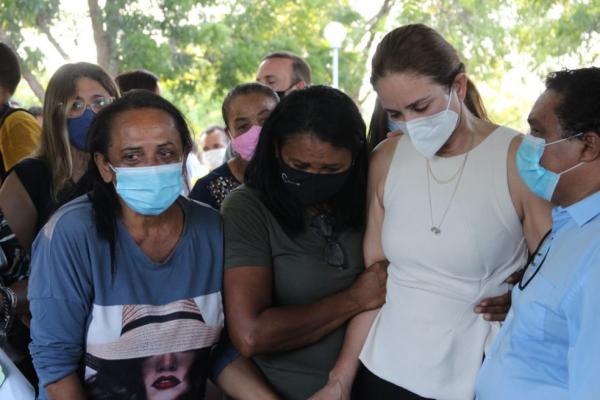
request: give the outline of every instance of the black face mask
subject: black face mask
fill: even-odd
[[[315,174],[295,169],[283,163],[280,158],[279,164],[280,168],[280,175],[286,189],[305,206],[312,206],[327,201],[341,190],[350,174],[351,168],[343,172],[330,174]]]
[[[280,100],[284,97],[285,97],[288,91],[293,87],[299,83],[301,81],[297,81],[293,83],[292,83],[288,88],[282,91],[275,91],[278,96]]]

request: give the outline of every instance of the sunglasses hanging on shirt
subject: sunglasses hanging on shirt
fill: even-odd
[[[550,235],[551,234],[551,230],[545,234],[540,243],[536,249],[530,256],[527,263],[520,281],[519,280],[518,286],[520,290],[524,290],[528,286],[532,280],[537,274],[545,261],[551,246],[550,246],[552,238]]]
[[[343,250],[334,232],[335,224],[335,218],[331,215],[327,213],[321,213],[313,217],[310,224],[311,227],[316,228],[318,235],[325,239],[326,243],[323,253],[323,257],[328,264],[339,269],[345,269],[345,258]]]

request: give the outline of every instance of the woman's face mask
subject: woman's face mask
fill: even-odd
[[[442,111],[433,115],[414,119],[405,122],[401,121],[397,121],[391,118],[388,119],[388,127],[390,131],[401,130],[409,136],[416,150],[428,159],[432,158],[442,147],[448,140],[456,128],[459,118],[459,114],[449,108],[454,92],[453,87],[450,92],[446,108]]]
[[[241,158],[247,161],[251,160],[252,156],[253,156],[257,146],[261,131],[262,127],[257,125],[253,125],[249,130],[242,134],[232,139],[232,147],[235,152],[240,155]]]
[[[311,173],[293,168],[280,161],[279,165],[281,178],[287,190],[305,206],[311,206],[325,202],[339,192],[343,187],[347,180],[351,170],[350,168],[342,172],[336,173]]]
[[[342,189],[350,176],[352,169],[352,153],[349,149],[336,147],[329,143],[323,141],[311,134],[289,136],[278,155],[279,176],[287,190],[304,205],[311,206],[328,201]]]

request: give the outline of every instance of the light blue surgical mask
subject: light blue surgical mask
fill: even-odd
[[[540,163],[545,147],[565,141],[571,138],[579,136],[584,133],[579,133],[568,138],[560,139],[546,144],[544,139],[535,137],[531,135],[525,135],[516,155],[516,163],[518,172],[521,178],[526,184],[532,192],[548,201],[550,201],[560,178],[564,174],[584,164],[581,162],[570,168],[564,171],[557,173],[548,170],[541,166]]]
[[[182,191],[183,187],[182,162],[176,163],[144,167],[110,167],[116,174],[116,183],[115,187],[118,194],[129,207],[138,213],[144,215],[159,215],[171,206],[176,200]]]

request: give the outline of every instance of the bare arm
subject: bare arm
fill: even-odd
[[[38,212],[19,178],[13,170],[7,177],[0,188],[0,208],[8,225],[25,251],[29,252],[34,238],[37,224]],[[27,278],[10,286],[14,291],[17,297],[17,305],[16,314],[24,318],[24,321],[27,325],[29,317],[27,294]]]
[[[517,150],[522,140],[522,137],[515,137],[511,143],[509,150],[507,164],[509,189],[513,203],[522,223],[524,235],[528,246],[529,252],[533,252],[544,235],[551,227],[552,222],[551,213],[551,204],[543,199],[533,194],[523,182],[518,174],[515,159]],[[499,296],[483,299],[475,308],[475,312],[483,314],[485,319],[491,321],[502,321],[505,319],[511,304],[510,292]],[[506,280],[507,283],[514,284],[518,282],[522,275],[522,271],[517,271]]]
[[[255,399],[274,400],[279,399],[279,396],[272,390],[259,370],[250,360],[244,357],[239,357],[231,363],[221,372],[217,378],[217,384],[229,397],[241,400],[251,400]]]
[[[384,301],[385,280],[380,276],[386,272],[383,268],[363,273],[350,288],[307,305],[299,306],[272,307],[272,273],[271,268],[252,266],[229,269],[225,273],[225,304],[230,335],[233,342],[241,353],[247,357],[257,354],[279,352],[312,344],[341,325],[357,313],[379,307]]]
[[[527,244],[530,253],[534,252],[542,238],[552,227],[551,203],[539,197],[532,193],[519,176],[516,166],[516,152],[522,140],[519,136],[512,141],[509,151],[508,175],[509,188],[516,208],[522,223],[523,231]]]
[[[85,400],[86,398],[80,379],[76,373],[72,373],[64,378],[45,387],[49,400]]]
[[[396,146],[402,135],[396,135],[380,144],[373,152],[370,163],[369,178],[367,192],[367,226],[363,243],[365,263],[370,268],[380,268],[388,264],[381,244],[381,233],[385,212],[383,202],[384,186]],[[347,329],[344,344],[335,366],[330,373],[330,378],[327,386],[313,396],[312,399],[349,399],[352,383],[359,365],[358,357],[373,322],[379,310],[372,310],[360,314],[353,318]]]
[[[0,207],[10,228],[26,251],[29,251],[35,235],[38,213],[32,201],[17,174],[13,171],[8,175],[0,188]]]

